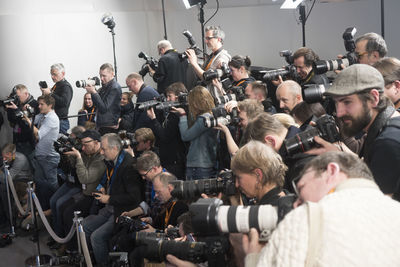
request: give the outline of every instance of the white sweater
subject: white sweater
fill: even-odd
[[[317,261],[317,266],[345,267],[350,266],[400,266],[400,203],[384,195],[373,182],[363,179],[352,178],[345,181],[337,187],[335,192],[324,197],[318,204],[322,209],[323,218],[322,245]],[[274,266],[304,266],[308,247],[308,213],[306,205],[302,205],[288,214],[273,233],[269,242],[262,250],[260,255],[250,255],[246,261],[246,267],[255,266],[250,264],[251,256],[259,256],[257,267]]]

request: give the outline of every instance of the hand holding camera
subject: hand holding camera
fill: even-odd
[[[80,158],[81,156],[80,152],[78,151],[80,150],[78,150],[73,147],[72,146],[71,151],[64,152],[65,155],[71,155],[77,157],[75,158]]]

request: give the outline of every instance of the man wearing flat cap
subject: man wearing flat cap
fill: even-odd
[[[341,130],[344,135],[352,138],[362,132],[366,133],[366,138],[360,151],[359,156],[363,158],[371,170],[376,181],[383,193],[391,195],[398,200],[400,199],[400,133],[400,114],[396,111],[391,102],[384,94],[384,80],[381,74],[377,69],[365,64],[355,64],[342,71],[338,76],[331,87],[326,90],[325,95],[331,96],[335,102],[337,115],[336,116],[342,125]],[[335,149],[331,144],[317,137],[315,141],[322,145],[322,149],[317,149],[313,152],[322,152]]]

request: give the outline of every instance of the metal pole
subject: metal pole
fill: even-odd
[[[199,21],[201,25],[202,43],[203,56],[204,60],[206,58],[205,49],[205,39],[204,24],[205,20],[204,19],[204,5],[203,0],[199,5],[200,10],[199,11]]]
[[[302,35],[303,47],[307,46],[306,45],[305,29],[306,19],[305,5],[301,4],[299,8],[300,15],[300,19],[302,24]]]
[[[84,266],[83,265],[82,258],[81,256],[84,254],[82,254],[81,241],[79,233],[79,225],[80,225],[82,221],[82,217],[78,217],[81,213],[81,211],[74,211],[74,219],[73,219],[76,229],[77,240],[78,246],[78,253],[80,257],[80,267]]]
[[[167,35],[166,20],[165,13],[165,9],[164,0],[162,0],[162,10],[163,16],[164,32],[164,39],[167,40],[168,40]]]
[[[9,166],[7,162],[5,160],[4,163],[4,169],[5,183],[7,195],[9,212],[10,227],[11,233],[10,233],[13,238],[15,235],[15,231],[13,223],[12,209],[10,193],[9,182],[8,183],[9,169],[8,171]]]
[[[384,13],[384,0],[381,0],[381,34],[384,39],[385,36],[385,28]]]
[[[117,77],[117,64],[116,59],[115,44],[115,33],[113,29],[110,29],[111,34],[112,34],[113,50],[114,64],[115,76],[116,82],[118,78]]]

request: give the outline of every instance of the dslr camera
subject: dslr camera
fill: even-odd
[[[75,139],[63,134],[61,134],[57,140],[53,143],[55,149],[59,154],[63,154],[65,152],[72,151],[72,148],[74,148],[80,151],[82,150],[82,145],[80,139]]]
[[[16,94],[14,96],[13,94],[11,95],[7,98],[3,100],[0,100],[0,107],[5,106],[9,104],[13,103],[18,106],[19,100]]]
[[[229,66],[224,62],[223,62],[220,69],[209,69],[203,73],[203,77],[204,81],[208,82],[216,78],[221,80],[221,83],[224,79],[228,78],[228,80],[231,73]]]
[[[202,53],[202,51],[197,45],[192,35],[188,30],[184,30],[182,34],[186,37],[190,45],[191,46],[187,49],[193,49],[195,51],[196,55],[198,55]],[[179,54],[179,58],[182,60],[188,57],[184,51],[183,53]]]
[[[278,69],[266,71],[264,72],[263,79],[265,82],[278,79],[278,76],[281,76],[282,78],[286,77],[290,77],[296,80],[297,74],[296,68],[293,64],[293,59],[292,52],[288,50],[284,50],[279,52],[280,56],[285,58],[285,61],[289,64],[284,67],[279,69]]]
[[[277,206],[268,205],[236,206],[230,206],[224,205],[220,199],[212,199],[214,198],[204,199],[201,198],[189,206],[189,211],[192,216],[192,225],[195,235],[205,236],[210,235],[217,235],[221,233],[248,233],[251,228],[256,228],[260,233],[260,241],[266,241],[279,222],[283,219],[285,215],[293,209],[293,204],[296,200],[296,196],[292,194],[279,198]]]
[[[358,62],[358,59],[355,53],[355,49],[356,45],[355,44],[354,37],[357,31],[355,27],[347,28],[343,34],[344,45],[347,53],[342,59],[326,60],[321,60],[313,62],[313,69],[316,74],[322,74],[328,72],[326,71],[343,70],[342,66],[347,67]]]
[[[122,130],[118,132],[118,134],[121,139],[122,144],[123,148],[128,148],[130,145],[132,149],[133,148],[138,145],[138,141],[135,138],[135,134],[130,132],[127,132],[126,130]]]
[[[340,134],[338,131],[335,120],[332,116],[328,115],[324,115],[316,120],[316,127],[299,133],[292,137],[284,141],[284,145],[288,154],[291,156],[298,153],[302,153],[307,151],[317,146],[313,137],[318,136],[331,143],[336,142],[340,140]]]
[[[231,170],[224,170],[220,172],[217,178],[203,179],[187,181],[176,180],[170,183],[175,187],[171,193],[172,196],[181,199],[194,199],[192,198],[200,197],[203,192],[208,195],[213,194],[217,194],[221,192],[226,195],[230,196],[235,194],[236,192],[235,182],[233,174]]]
[[[148,66],[149,65],[153,70],[157,70],[158,66],[158,61],[142,52],[141,51],[138,55],[139,58],[143,58],[145,61],[145,62],[142,66],[141,70],[138,72],[143,78],[150,70]]]
[[[29,117],[27,118],[32,118],[35,114],[35,110],[32,106],[28,105],[26,105],[26,110],[22,110],[18,109],[15,111],[15,115],[17,118],[21,118],[21,119],[25,116]]]
[[[127,229],[129,233],[138,232],[144,229],[146,229],[146,226],[147,224],[139,219],[131,218],[128,216],[122,216],[122,215],[118,217],[118,225]]]
[[[46,81],[39,81],[39,83],[38,83],[40,88],[48,88],[48,86]]]
[[[97,77],[91,77],[93,78],[89,78],[86,80],[80,80],[76,81],[76,86],[80,88],[83,88],[87,86],[99,86],[100,84],[100,79]]]
[[[233,108],[231,113],[228,113],[225,108],[221,105],[216,107],[212,109],[213,117],[205,117],[204,119],[204,123],[205,127],[210,128],[217,126],[219,122],[220,123],[226,125],[230,124],[233,125],[238,125],[240,121],[237,108]]]

